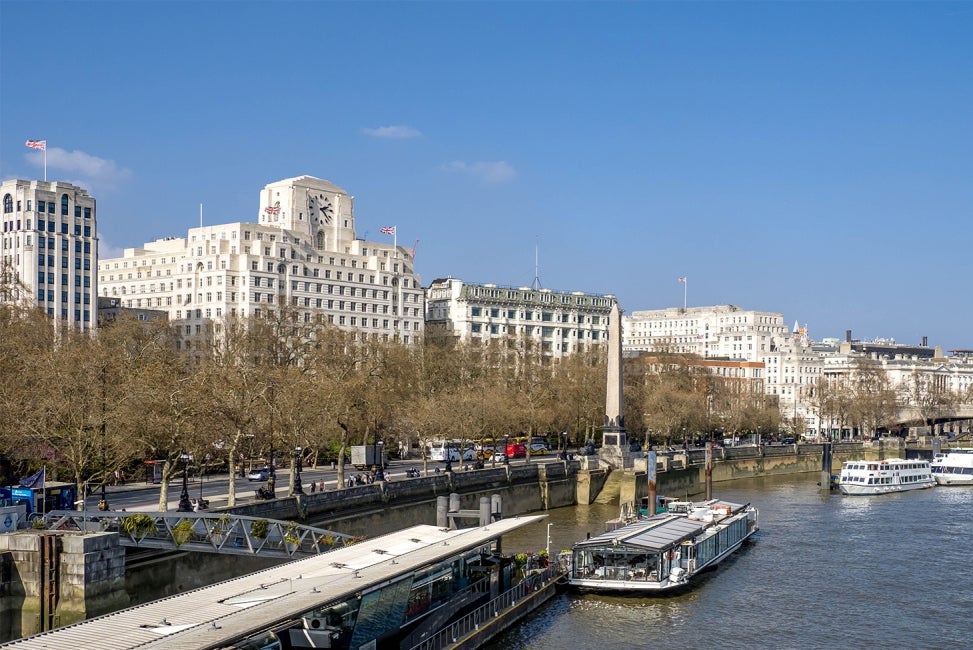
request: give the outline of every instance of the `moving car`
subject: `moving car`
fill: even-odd
[[[265,468],[257,468],[253,469],[248,473],[246,477],[248,481],[259,481],[263,482],[268,480],[270,475],[269,468],[263,467]]]

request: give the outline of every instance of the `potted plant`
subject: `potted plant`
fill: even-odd
[[[210,539],[217,545],[221,544],[226,533],[230,529],[231,523],[229,515],[224,513],[216,520],[210,530]]]
[[[150,515],[143,513],[136,513],[125,517],[121,521],[121,526],[124,531],[131,536],[134,540],[139,541],[148,534],[157,530],[157,525],[155,519]]]
[[[540,568],[547,568],[550,564],[549,552],[545,549],[539,551],[538,556],[538,563]]]
[[[267,537],[269,528],[269,523],[267,519],[256,519],[251,524],[250,532],[253,537],[259,539],[264,539]]]
[[[173,539],[177,546],[179,546],[189,541],[193,533],[193,522],[185,518],[172,528]]]
[[[291,553],[295,551],[301,542],[298,525],[296,522],[292,521],[287,524],[284,535],[283,541],[288,552]]]
[[[43,518],[38,518],[34,519],[31,525],[32,529],[39,530],[47,529],[47,525]]]

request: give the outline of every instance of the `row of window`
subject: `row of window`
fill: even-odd
[[[90,311],[88,310],[75,309],[73,312],[75,322],[90,322]],[[67,321],[69,312],[68,308],[62,307],[60,310],[60,317]],[[46,311],[47,315],[53,317],[55,314],[55,307],[47,307]]]
[[[556,294],[552,292],[542,291],[537,292],[511,289],[500,289],[492,286],[476,287],[469,287],[469,293],[472,297],[481,298],[492,298],[519,301],[550,303],[558,302],[565,305],[572,304],[601,307],[611,307],[612,299],[581,294]]]
[[[37,212],[44,213],[46,208],[46,212],[50,214],[56,214],[56,204],[52,201],[37,200]],[[11,194],[5,194],[3,201],[3,210],[4,214],[14,213],[14,202]],[[91,207],[84,207],[76,205],[74,209],[74,215],[77,217],[91,218]],[[61,216],[69,216],[69,195],[63,194],[61,198]],[[26,202],[26,212],[32,212],[32,201],[28,199]],[[16,200],[16,212],[21,212],[21,200]]]
[[[47,267],[55,267],[55,255],[38,255],[38,267],[45,267],[45,259]],[[74,268],[78,270],[90,271],[90,259],[87,258],[83,259],[76,257],[74,261]],[[60,267],[65,269],[69,267],[69,259],[67,255],[62,255]]]
[[[55,284],[55,274],[51,272],[38,271],[38,284]],[[90,276],[86,275],[83,276],[79,275],[75,275],[74,280],[74,286],[79,287],[83,286],[88,289],[91,285]],[[68,285],[68,274],[62,273],[60,276],[60,283],[63,287]]]
[[[39,249],[45,249],[45,239],[46,241],[46,248],[53,250],[56,248],[55,238],[51,237],[47,238],[40,236],[37,240]],[[90,242],[86,241],[76,240],[74,248],[76,253],[83,253],[90,254],[91,250]],[[65,252],[69,251],[69,241],[66,239],[61,239],[61,250]],[[31,244],[29,235],[26,241],[27,245]]]
[[[587,323],[595,325],[601,324],[601,316],[597,315],[591,315],[587,316],[575,314],[563,313],[556,314],[552,312],[540,312],[539,320],[543,322],[580,322],[575,319],[581,318],[583,323],[587,317]],[[492,318],[505,318],[511,320],[518,319],[518,311],[513,309],[502,310],[498,308],[485,308],[477,306],[472,306],[471,311],[471,317],[482,317],[488,314]],[[535,312],[529,311],[519,312],[519,317],[524,320],[534,320]]]
[[[50,290],[38,289],[37,294],[38,302],[55,302],[55,290]],[[90,293],[74,292],[74,304],[80,304],[82,303],[87,305],[91,303],[91,298]],[[60,291],[60,303],[67,303],[69,299],[69,291]]]
[[[480,333],[501,334],[518,332],[522,334],[535,335],[539,335],[545,338],[550,338],[559,334],[563,338],[568,338],[572,336],[579,338],[587,338],[591,340],[600,340],[601,336],[601,332],[597,331],[579,330],[568,328],[560,328],[529,326],[514,326],[506,327],[493,324],[485,324],[473,323],[470,330],[475,334]],[[556,328],[560,332],[555,332]]]
[[[44,232],[46,222],[47,231],[53,233],[58,232],[56,221],[50,221],[38,220],[37,225],[39,231]],[[75,224],[74,229],[74,235],[79,236],[90,237],[92,232],[91,226],[83,226],[80,224]],[[15,232],[20,230],[20,219],[13,221],[4,221],[3,226],[3,232]],[[69,234],[69,224],[65,222],[60,222],[60,233],[65,235]],[[26,219],[26,230],[31,230],[32,220]],[[30,236],[28,235],[26,244],[30,245]]]

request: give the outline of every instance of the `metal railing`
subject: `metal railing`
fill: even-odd
[[[483,625],[499,617],[519,604],[529,595],[565,575],[564,569],[559,564],[552,564],[544,570],[528,576],[519,584],[478,608],[411,648],[411,650],[440,650],[453,646],[460,640],[474,633]]]
[[[302,525],[294,522],[239,515],[231,513],[135,512],[117,511],[51,511],[42,516],[48,529],[55,530],[73,530],[87,533],[100,532],[117,532],[122,546],[243,555],[257,555],[267,557],[294,558],[322,553],[357,541],[352,536],[328,530]]]

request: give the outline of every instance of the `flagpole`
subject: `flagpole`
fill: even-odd
[[[684,312],[687,308],[687,303],[688,281],[688,277],[687,277],[683,279],[684,289]]]
[[[45,145],[43,150],[44,152],[44,180],[46,183],[47,179],[47,152],[46,139],[45,141]]]

